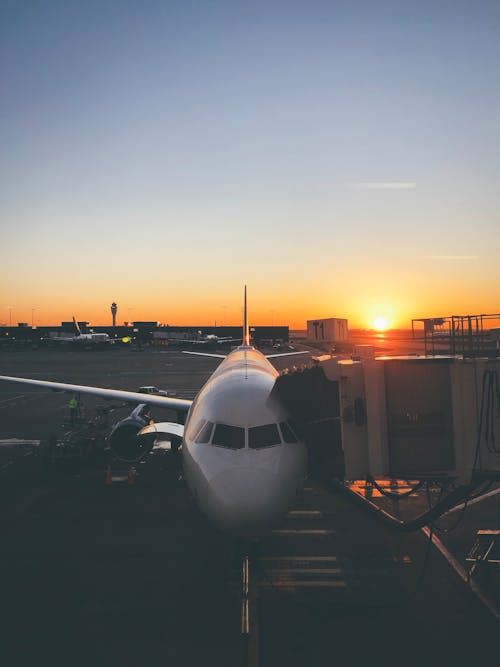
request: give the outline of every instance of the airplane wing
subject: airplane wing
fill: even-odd
[[[107,399],[113,399],[136,403],[145,403],[152,406],[168,408],[180,411],[188,411],[193,401],[188,400],[147,394],[122,390],[118,390],[48,381],[6,376],[0,376],[0,380],[42,387],[57,391],[69,392],[77,394],[88,394]]]
[[[188,354],[198,356],[212,357],[226,359],[227,355],[222,354],[202,352],[186,351],[182,351],[183,354]],[[308,354],[312,354],[308,351],[301,351],[299,352],[289,352],[273,354],[265,355],[266,358],[273,358],[290,356],[295,355]]]
[[[213,353],[202,352],[186,351],[182,351],[183,354],[188,354],[196,356],[212,357],[225,359],[228,355]]]
[[[302,351],[288,352],[272,354],[265,355],[267,359],[274,358],[283,357],[296,355],[305,354],[311,354],[311,352],[306,350]]]

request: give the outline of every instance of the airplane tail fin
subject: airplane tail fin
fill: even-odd
[[[76,335],[79,336],[81,335],[81,331],[77,321],[76,320],[75,316],[73,316],[73,322]]]
[[[243,320],[243,334],[242,341],[243,345],[248,346],[250,345],[250,339],[248,322],[247,311],[247,287],[245,284],[244,291],[244,297]]]

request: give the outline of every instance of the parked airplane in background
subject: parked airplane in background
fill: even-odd
[[[176,343],[187,346],[191,345],[196,346],[212,346],[212,347],[239,343],[241,345],[242,337],[234,338],[227,336],[225,337],[214,334],[205,334],[204,336],[200,330],[198,333],[198,338],[191,338],[177,337],[173,336],[168,339],[170,343]]]
[[[215,334],[205,334],[207,335],[202,335],[200,339],[195,341],[189,341],[198,344],[205,345],[210,344],[217,344],[242,343],[242,338],[221,337]]]
[[[148,396],[148,404],[187,413],[185,425],[168,422],[148,424],[144,428],[130,419],[114,430],[110,443],[116,454],[127,460],[136,460],[154,445],[156,438],[169,436],[183,439],[182,454],[185,478],[202,511],[219,527],[241,537],[255,536],[266,530],[284,514],[306,475],[307,462],[306,447],[295,430],[283,406],[271,395],[278,373],[265,356],[250,345],[245,288],[243,335],[242,344],[226,356],[209,354],[224,359],[193,401],[155,395]],[[144,403],[144,394],[140,393],[5,376],[0,376],[1,380],[27,384],[78,393],[118,399],[135,403]]]
[[[56,344],[65,343],[70,343],[84,346],[85,347],[91,347],[103,344],[110,344],[114,342],[107,333],[96,333],[92,332],[86,333],[82,333],[76,318],[73,315],[73,324],[75,331],[74,335],[51,336],[42,338],[42,341]]]

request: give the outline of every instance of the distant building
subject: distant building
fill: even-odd
[[[133,324],[134,327],[139,328],[155,329],[159,327],[160,324],[159,321],[134,321]]]
[[[323,343],[335,343],[347,341],[348,337],[348,320],[341,318],[324,318],[324,319],[307,320],[307,339],[311,341]]]

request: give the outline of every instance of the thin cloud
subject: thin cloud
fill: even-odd
[[[417,188],[417,183],[412,181],[390,181],[384,182],[362,182],[357,184],[357,187],[361,189],[369,189],[392,190],[408,190]]]
[[[427,256],[423,256],[422,259],[433,260],[452,261],[461,260],[465,261],[478,260],[480,256],[472,255],[431,255]]]

